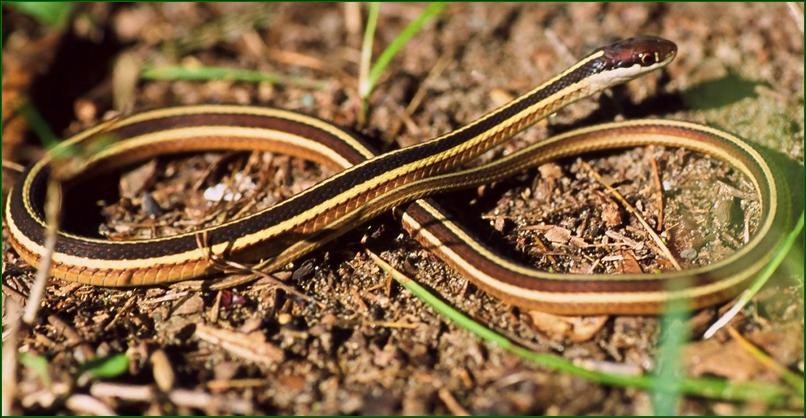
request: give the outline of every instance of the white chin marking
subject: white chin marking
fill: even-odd
[[[623,83],[648,72],[650,72],[665,65],[667,62],[660,62],[647,67],[643,67],[638,64],[627,67],[610,70],[592,76],[590,80],[595,89],[602,89],[611,87],[615,85]]]

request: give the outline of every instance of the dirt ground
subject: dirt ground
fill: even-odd
[[[785,155],[795,167],[792,178],[802,178],[804,114],[803,10],[784,4],[451,4],[399,52],[370,98],[367,126],[359,126],[358,68],[365,9],[339,4],[79,4],[63,33],[54,33],[13,9],[3,7],[3,196],[17,179],[12,163],[25,165],[44,153],[41,143],[18,109],[27,98],[57,135],[64,138],[121,111],[191,103],[241,103],[279,107],[305,112],[356,130],[382,150],[413,144],[460,126],[537,85],[597,46],[635,34],[659,35],[678,43],[678,57],[668,68],[566,108],[481,158],[486,161],[555,133],[592,123],[646,117],[691,120],[720,127]],[[35,323],[18,336],[19,351],[47,359],[46,379],[28,364],[18,366],[12,413],[81,414],[93,401],[124,414],[256,413],[261,414],[651,414],[648,392],[604,386],[534,366],[457,328],[389,279],[366,255],[365,248],[377,253],[466,314],[536,351],[554,353],[601,370],[643,374],[655,369],[660,320],[651,316],[619,316],[561,319],[508,306],[476,288],[405,234],[398,213],[384,215],[296,263],[296,268],[277,275],[312,301],[293,297],[264,280],[217,292],[201,281],[122,291],[51,280]],[[444,206],[462,208],[462,218],[479,232],[540,268],[559,272],[612,274],[671,270],[638,221],[613,199],[602,183],[614,186],[659,232],[684,268],[720,261],[743,244],[756,228],[760,207],[752,183],[728,164],[684,150],[647,147],[567,159],[547,164],[503,182],[439,197]],[[66,206],[67,229],[117,239],[162,236],[210,225],[270,206],[333,174],[309,162],[265,153],[208,153],[145,163],[94,185],[86,205]],[[791,371],[803,375],[803,263],[801,246],[731,324],[743,336]],[[755,360],[725,329],[707,341],[700,336],[725,308],[715,307],[693,313],[686,321],[693,336],[683,348],[685,373],[741,381],[780,382],[778,375]],[[137,66],[170,64],[221,66],[275,72],[327,83],[322,90],[292,85],[225,81],[138,81]],[[19,320],[7,302],[25,304],[35,273],[10,247],[3,228],[3,323],[4,354],[10,324]],[[375,41],[376,57],[425,6],[421,3],[382,4]],[[764,405],[721,402],[685,397],[680,414],[803,413]],[[109,378],[81,378],[82,364],[90,358],[127,353],[128,372]],[[234,202],[212,203],[204,194],[217,186],[235,195]]]

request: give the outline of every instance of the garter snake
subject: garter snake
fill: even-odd
[[[657,37],[635,37],[597,49],[566,70],[518,98],[453,131],[425,142],[379,155],[355,135],[322,120],[291,111],[247,106],[213,105],[186,106],[147,111],[100,124],[63,142],[60,147],[79,147],[102,137],[109,141],[102,150],[84,158],[67,178],[71,182],[158,155],[205,150],[262,150],[285,153],[336,168],[341,171],[314,186],[270,208],[199,231],[153,239],[114,241],[59,232],[52,260],[51,274],[59,278],[102,286],[153,285],[208,275],[216,271],[207,251],[240,259],[262,260],[262,269],[276,270],[382,212],[396,206],[406,207],[402,222],[411,235],[479,287],[515,305],[563,314],[621,313],[656,313],[671,299],[684,298],[692,309],[720,302],[736,294],[748,280],[768,262],[787,225],[790,210],[786,183],[754,148],[729,133],[701,125],[665,120],[643,120],[612,123],[579,129],[547,139],[486,165],[462,169],[465,163],[568,104],[668,64],[677,54],[676,44]],[[686,148],[724,160],[750,178],[757,191],[762,211],[759,225],[749,242],[735,253],[714,264],[680,272],[654,274],[596,275],[557,274],[534,270],[498,256],[427,195],[491,182],[551,160],[593,151],[639,146],[649,144]],[[44,199],[49,172],[54,169],[58,147],[28,169],[7,200],[6,219],[11,243],[25,261],[34,265],[45,251]],[[199,247],[198,234],[204,234],[206,248]]]

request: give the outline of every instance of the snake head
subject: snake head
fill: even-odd
[[[637,66],[642,69],[651,70],[667,64],[676,57],[677,45],[670,41],[659,37],[649,36],[636,36],[616,42],[602,48],[605,69],[630,68]]]
[[[598,49],[591,54],[580,71],[580,79],[588,82],[589,94],[625,82],[662,67],[672,61],[676,55],[677,47],[674,43],[663,38],[648,36],[638,36],[619,41]]]

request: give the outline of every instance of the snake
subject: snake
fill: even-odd
[[[468,163],[532,125],[576,101],[666,66],[677,56],[677,44],[657,36],[637,36],[602,46],[530,91],[452,131],[410,146],[378,154],[362,137],[326,121],[294,111],[255,106],[218,104],[178,106],[145,111],[105,121],[60,143],[26,169],[7,200],[5,216],[10,243],[23,260],[34,266],[47,254],[51,259],[50,276],[86,284],[113,287],[150,286],[213,276],[220,271],[210,254],[257,263],[264,272],[284,269],[303,256],[386,211],[400,207],[403,227],[412,237],[478,287],[505,302],[523,308],[559,314],[657,314],[676,300],[693,310],[734,298],[770,260],[789,225],[791,206],[786,182],[756,147],[723,130],[684,121],[653,119],[620,121],[579,128],[537,142],[491,162],[473,166]],[[724,161],[751,180],[761,207],[758,225],[747,243],[732,254],[712,264],[680,271],[634,274],[570,274],[542,271],[499,254],[433,198],[435,194],[491,183],[562,157],[649,145],[683,148]],[[199,230],[149,239],[113,240],[58,231],[52,251],[46,250],[48,227],[45,214],[46,194],[51,179],[66,191],[102,174],[160,155],[221,150],[267,151],[286,154],[334,168],[336,173],[305,190],[266,209]],[[81,158],[64,157],[83,149]]]

